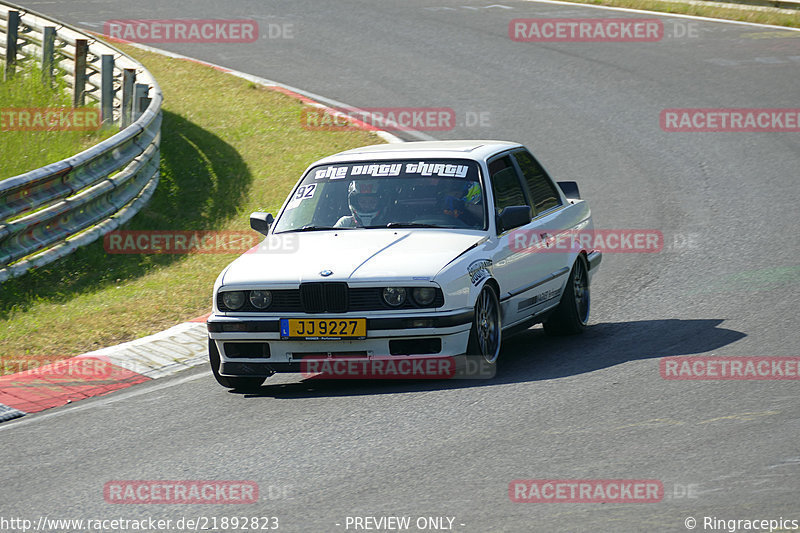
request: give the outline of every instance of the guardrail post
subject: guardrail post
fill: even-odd
[[[101,57],[101,120],[104,126],[110,126],[113,122],[113,108],[114,90],[113,86],[114,62],[114,57],[110,54],[103,54]]]
[[[136,77],[136,73],[135,69],[127,68],[123,71],[122,91],[121,114],[121,129],[125,128],[133,122],[132,119],[134,91],[134,86]]]
[[[20,58],[34,57],[42,68],[41,79],[35,83],[54,84],[65,68],[74,72],[74,82],[70,83],[71,103],[77,107],[86,105],[87,98],[96,99],[94,71],[100,70],[99,98],[105,124],[113,121],[117,96],[127,105],[122,114],[130,130],[71,157],[7,179],[0,178],[0,283],[57,260],[102,236],[122,222],[128,220],[146,204],[158,184],[160,126],[163,95],[157,82],[143,65],[131,57],[113,50],[85,32],[69,30],[61,33],[62,22],[40,15],[30,15],[22,8],[7,10],[7,4],[0,0],[3,17],[0,39],[0,51],[9,52],[0,58],[0,80],[20,76],[28,63]],[[63,45],[71,48],[74,42],[74,70],[61,62]],[[121,72],[122,87],[115,85],[120,73],[114,71],[116,59],[121,59],[116,68],[134,66]],[[134,113],[143,127],[130,127]],[[95,58],[100,59],[101,70],[94,68]],[[41,50],[28,50],[41,42]],[[116,173],[111,184],[107,177]]]
[[[8,80],[14,75],[16,62],[17,51],[18,33],[20,18],[19,11],[9,9],[8,13],[6,37],[6,57],[4,73],[4,80]]]
[[[85,103],[86,67],[87,63],[88,43],[88,39],[75,39],[75,46],[74,82],[73,105],[74,108],[83,107]]]
[[[56,30],[54,26],[46,26],[44,28],[42,42],[42,82],[49,86],[53,83],[55,56],[55,42]]]
[[[149,86],[145,84],[140,84],[136,83],[134,91],[134,110],[133,121],[137,120],[150,104],[151,99],[147,97],[149,90]]]

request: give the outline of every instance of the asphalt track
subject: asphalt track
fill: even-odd
[[[607,254],[593,286],[592,326],[579,338],[551,339],[537,327],[507,341],[495,380],[426,383],[313,383],[292,375],[271,378],[256,396],[225,392],[203,367],[0,426],[0,516],[32,518],[179,518],[183,516],[279,516],[281,531],[345,531],[347,516],[454,516],[453,531],[687,531],[683,521],[691,515],[703,532],[704,519],[800,519],[800,423],[797,381],[673,381],[660,378],[659,357],[680,355],[799,356],[797,324],[800,141],[797,133],[678,133],[662,131],[658,114],[665,108],[796,108],[800,91],[800,34],[753,26],[664,17],[665,39],[650,43],[518,43],[508,38],[508,22],[520,17],[644,17],[634,14],[585,7],[503,0],[502,7],[472,0],[346,1],[138,2],[57,0],[25,3],[31,8],[96,31],[108,18],[241,18],[291,26],[293,39],[261,39],[251,44],[164,44],[156,46],[285,83],[360,107],[451,107],[460,119],[453,130],[427,133],[437,138],[500,138],[526,143],[558,180],[577,180],[600,228],[655,228],[665,233],[666,248],[659,254]],[[115,505],[104,502],[102,489],[107,480],[254,480],[262,489],[259,503],[248,505]],[[513,479],[607,479],[661,479],[666,493],[661,503],[512,503],[507,494]],[[489,117],[483,128],[467,123],[467,113]]]

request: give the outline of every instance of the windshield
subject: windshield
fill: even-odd
[[[483,189],[479,177],[479,168],[476,162],[467,160],[435,160],[361,162],[320,166],[311,169],[296,189],[276,224],[274,232],[397,227],[428,227],[474,229],[481,230],[486,228],[486,220]]]

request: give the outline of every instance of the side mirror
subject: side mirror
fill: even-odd
[[[271,213],[257,212],[253,212],[250,216],[250,225],[252,229],[266,236],[274,219],[273,215]]]
[[[531,206],[508,206],[503,208],[498,217],[498,226],[497,230],[498,234],[506,231],[529,223],[532,218]]]
[[[561,188],[568,201],[577,200],[581,199],[581,198],[577,182],[571,181],[560,181],[556,183]]]

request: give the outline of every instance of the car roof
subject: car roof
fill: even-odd
[[[438,158],[484,160],[497,152],[522,146],[521,144],[507,141],[487,140],[451,140],[449,141],[426,141],[370,145],[341,152],[320,160],[314,165],[358,161],[369,161],[389,159],[427,159]]]

